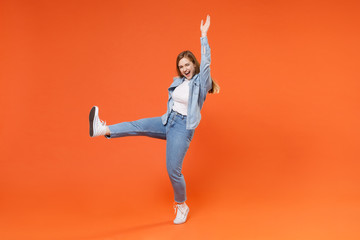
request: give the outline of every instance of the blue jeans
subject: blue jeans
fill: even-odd
[[[160,117],[140,119],[140,120],[129,122],[125,122],[108,126],[110,130],[110,135],[106,138],[113,138],[129,136],[145,136],[167,140],[166,147],[166,161],[167,171],[174,191],[175,201],[180,203],[186,201],[186,186],[184,178],[181,172],[183,160],[187,151],[194,134],[194,130],[186,130],[186,116],[180,114],[174,111],[171,111],[167,124],[163,125]]]

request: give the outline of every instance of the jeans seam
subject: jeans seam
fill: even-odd
[[[138,125],[133,122],[128,122],[135,127],[135,128],[139,130],[138,132],[134,132],[136,133],[140,132],[143,133],[147,133],[145,132],[150,133],[163,134],[166,136],[166,132],[165,134],[163,132],[151,131],[145,131],[138,126]]]
[[[140,133],[141,134],[141,133],[145,133],[160,135],[164,137],[166,140],[166,134],[165,134],[161,132],[144,131],[128,131],[130,132],[122,133],[113,133],[109,136],[112,137],[127,136],[131,135],[130,136],[134,135],[135,136]],[[144,135],[138,135],[141,136],[148,136],[144,134]]]

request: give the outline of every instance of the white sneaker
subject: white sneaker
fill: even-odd
[[[91,137],[102,136],[106,134],[106,122],[100,120],[98,115],[99,109],[97,106],[93,106],[91,110],[89,115],[90,131],[90,135]]]
[[[175,223],[173,224],[181,224],[186,222],[189,211],[189,207],[187,206],[185,202],[181,204],[175,204],[174,207],[176,213],[176,217],[173,222]]]

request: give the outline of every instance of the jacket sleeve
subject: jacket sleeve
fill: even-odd
[[[200,79],[201,89],[203,96],[206,96],[207,92],[212,88],[212,82],[210,74],[211,53],[211,51],[210,46],[209,46],[207,37],[206,36],[200,38],[201,42],[201,54],[200,73]]]

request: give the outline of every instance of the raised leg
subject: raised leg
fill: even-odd
[[[135,121],[118,123],[118,124],[108,126],[110,133],[105,137],[109,138],[113,138],[129,136],[145,136],[162,139],[166,139],[166,127],[162,124],[161,117],[155,117],[153,118],[146,118]]]

